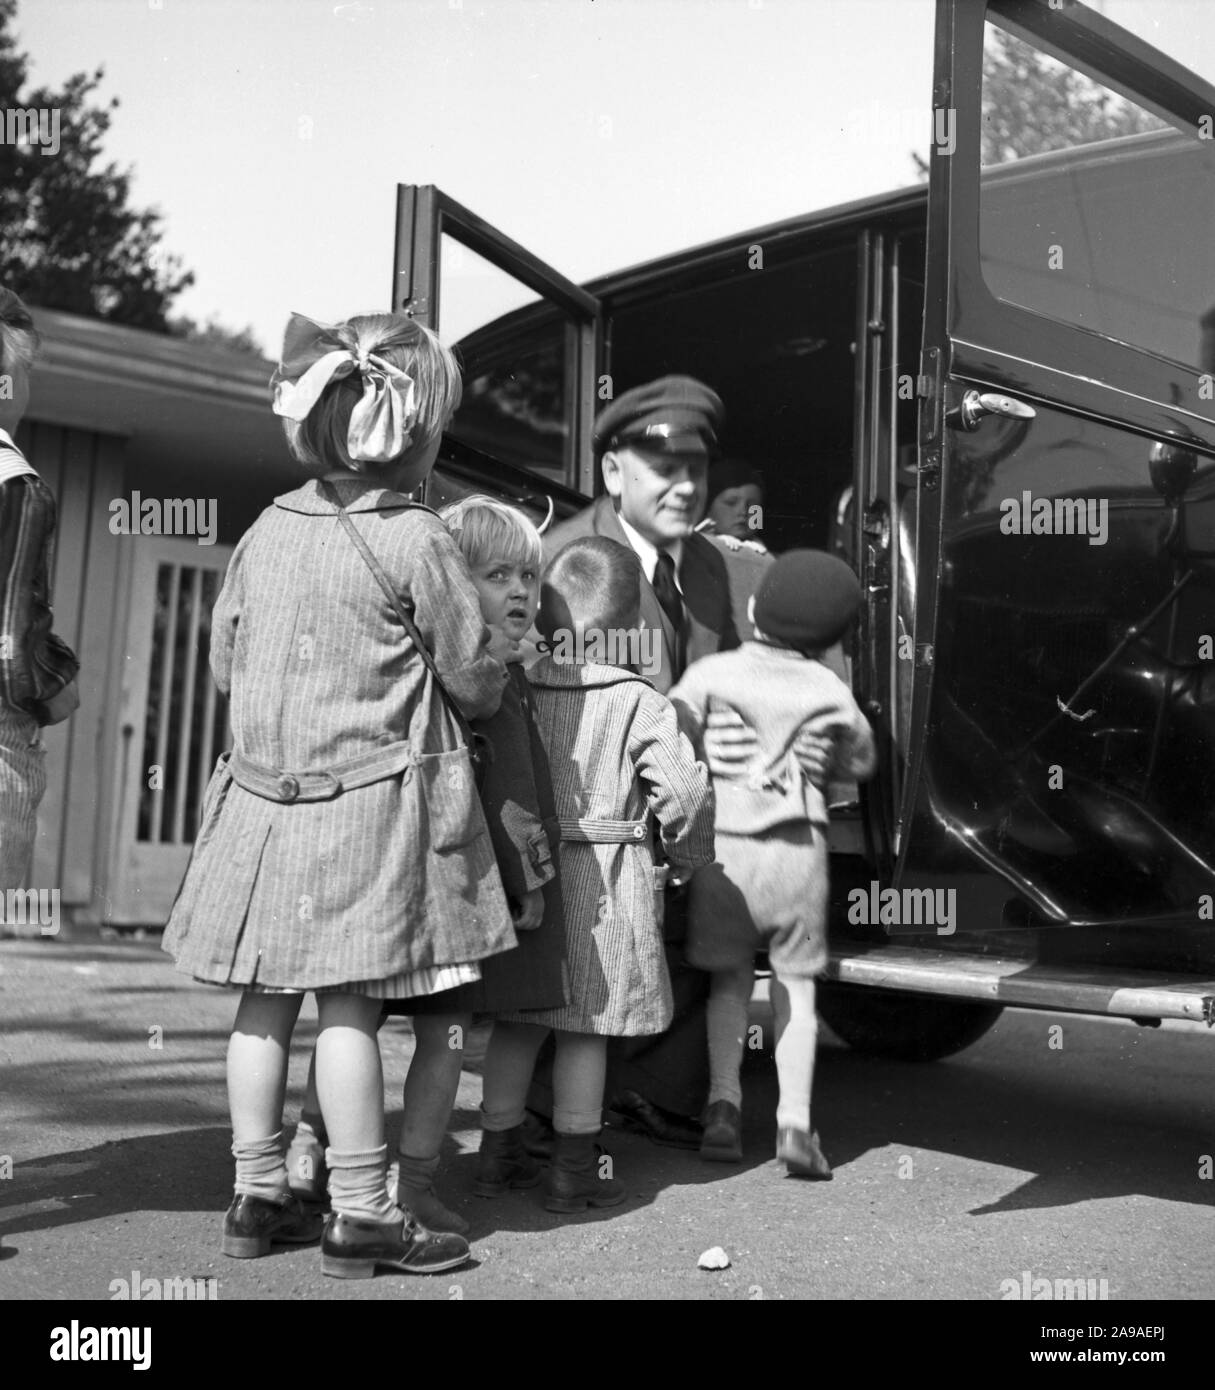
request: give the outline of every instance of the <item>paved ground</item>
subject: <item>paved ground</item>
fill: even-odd
[[[828,1185],[787,1180],[771,1159],[775,1090],[770,1055],[755,1054],[748,1069],[746,1160],[738,1169],[706,1166],[696,1157],[612,1132],[609,1148],[632,1197],[625,1206],[578,1220],[548,1215],[534,1192],[487,1202],[471,1196],[480,1079],[465,1075],[453,1121],[442,1188],[473,1222],[473,1264],[432,1280],[393,1275],[352,1283],[323,1279],[315,1248],[239,1263],[218,1254],[218,1235],[231,1184],[222,1059],[234,998],[178,977],[153,944],[0,943],[0,1240],[0,1298],[108,1300],[114,1280],[214,1276],[220,1300],[279,1298],[345,1300],[484,1298],[665,1299],[1000,1299],[1005,1279],[1106,1279],[1110,1299],[1207,1299],[1215,1295],[1215,1109],[1212,1099],[1215,1036],[1184,1024],[1150,1031],[1126,1023],[1009,1012],[978,1045],[949,1062],[926,1066],[867,1061],[828,1041],[822,1046],[815,1116],[838,1176]],[[412,1036],[400,1020],[383,1032],[391,1136],[395,1134]],[[295,1119],[316,1017],[308,1002],[297,1036],[287,1120]],[[697,1270],[697,1257],[711,1245],[728,1251],[731,1268],[714,1274]],[[1052,1025],[1062,1024],[1061,1049],[1049,1046]]]

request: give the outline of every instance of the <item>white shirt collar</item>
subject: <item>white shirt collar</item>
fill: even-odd
[[[627,540],[630,546],[639,557],[647,581],[652,584],[658,556],[658,547],[644,537],[624,519],[623,515],[618,511],[616,515]],[[680,574],[684,543],[681,538],[663,548],[671,555],[675,565],[675,579],[677,587],[682,594]]]
[[[7,431],[0,427],[0,444],[6,445],[10,448],[19,452],[14,441]]]

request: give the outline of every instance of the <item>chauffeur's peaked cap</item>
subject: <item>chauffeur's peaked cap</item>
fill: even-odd
[[[631,389],[609,404],[599,415],[594,425],[594,444],[597,455],[617,446],[631,446],[668,453],[710,451],[715,444],[724,416],[724,408],[718,395],[696,379],[673,374]]]

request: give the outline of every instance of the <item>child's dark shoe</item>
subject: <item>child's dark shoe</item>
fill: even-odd
[[[711,1102],[706,1111],[704,1119],[704,1131],[700,1146],[700,1156],[707,1161],[737,1163],[742,1161],[741,1114],[738,1106],[725,1100]]]
[[[832,1170],[820,1147],[818,1133],[792,1128],[781,1128],[778,1133],[777,1160],[785,1163],[789,1175],[818,1180],[830,1180],[833,1176]]]
[[[396,1204],[408,1212],[424,1227],[433,1232],[466,1235],[471,1227],[465,1219],[445,1206],[434,1190],[434,1177],[440,1161],[438,1156],[431,1159],[418,1159],[399,1153],[397,1162],[396,1193]],[[390,1168],[389,1182],[392,1191],[392,1172]]]
[[[552,1160],[555,1143],[555,1135],[550,1120],[537,1113],[527,1109],[521,1129],[521,1142],[527,1154],[548,1164]]]
[[[556,1134],[553,1164],[549,1171],[547,1194],[544,1205],[547,1210],[564,1214],[582,1213],[589,1206],[598,1208],[618,1205],[626,1199],[627,1193],[623,1185],[604,1172],[604,1160],[610,1165],[611,1160],[596,1143],[599,1131],[588,1134]]]
[[[395,1221],[381,1221],[334,1213],[325,1226],[322,1244],[322,1271],[327,1276],[350,1279],[372,1278],[378,1266],[407,1273],[430,1274],[446,1271],[465,1263],[469,1257],[469,1244],[461,1235],[428,1231],[407,1214]]]
[[[644,1136],[659,1145],[694,1150],[699,1148],[702,1137],[702,1127],[698,1122],[662,1109],[636,1092],[627,1090],[618,1093],[609,1101],[608,1110],[618,1118],[622,1127]]]
[[[237,1258],[253,1258],[267,1255],[274,1244],[311,1244],[321,1237],[323,1218],[319,1212],[306,1209],[297,1198],[289,1194],[277,1201],[242,1193],[237,1193],[224,1219],[222,1253]]]
[[[501,1195],[511,1188],[522,1189],[532,1188],[540,1182],[542,1175],[540,1163],[525,1148],[524,1124],[505,1131],[482,1130],[477,1177],[474,1182],[474,1192],[481,1197],[493,1197]]]
[[[291,1193],[305,1205],[324,1209],[329,1206],[328,1177],[324,1146],[315,1138],[297,1135],[288,1151],[286,1162]]]

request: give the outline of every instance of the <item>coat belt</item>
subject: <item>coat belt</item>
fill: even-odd
[[[231,754],[228,765],[234,781],[245,790],[261,797],[285,804],[333,799],[343,792],[363,787],[401,772],[414,761],[409,741],[399,741],[375,749],[319,772],[290,772],[261,764],[235,751]]]
[[[560,818],[561,841],[570,841],[596,843],[628,843],[644,841],[648,833],[648,824],[646,820],[623,820],[576,818]]]

